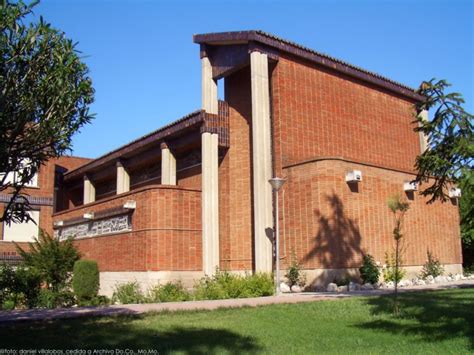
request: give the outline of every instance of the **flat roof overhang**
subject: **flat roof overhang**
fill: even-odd
[[[211,114],[201,110],[197,110],[161,128],[139,138],[127,144],[64,174],[64,183],[74,185],[86,175],[92,175],[94,179],[99,180],[109,177],[111,169],[118,161],[124,163],[128,166],[139,166],[144,164],[152,158],[149,157],[161,157],[161,144],[165,143],[179,155],[184,153],[188,150],[200,145],[202,132],[207,131],[219,133],[219,147],[227,148],[229,143],[226,124],[228,121],[228,112],[227,105],[221,101],[219,103],[219,115]]]

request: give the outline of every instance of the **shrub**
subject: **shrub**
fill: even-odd
[[[258,273],[251,275],[246,278],[246,289],[250,297],[255,297],[270,296],[274,294],[274,285],[273,278],[271,274],[263,273]]]
[[[30,251],[23,250],[20,246],[16,245],[17,249],[23,260],[23,265],[30,269],[36,270],[42,281],[46,283],[47,287],[52,289],[53,291],[58,292],[66,288],[69,285],[70,275],[73,270],[74,263],[79,259],[80,255],[74,246],[71,239],[62,242],[41,230],[38,239],[33,243],[29,243]]]
[[[6,310],[14,310],[16,307],[16,300],[11,298],[11,295],[9,295],[3,302],[1,306],[1,309]]]
[[[221,272],[217,270],[215,275],[211,277],[207,275],[199,280],[195,285],[195,290],[194,295],[196,299],[201,300],[223,299],[230,298],[225,286],[225,283],[229,283],[229,280],[225,281],[225,279],[220,276]]]
[[[286,272],[285,276],[288,280],[290,288],[294,285],[304,286],[306,282],[306,278],[304,274],[303,274],[301,270],[301,266],[297,261],[295,254],[293,254],[292,261]]]
[[[6,309],[12,309],[22,307],[32,308],[36,306],[41,284],[40,278],[36,271],[28,268],[20,267],[14,269],[7,265],[2,265],[0,268],[0,307]]]
[[[347,286],[351,282],[351,278],[348,276],[346,276],[342,278],[334,278],[333,283],[334,283],[338,286]]]
[[[191,297],[190,293],[185,289],[182,283],[179,281],[177,282],[169,282],[163,285],[157,285],[150,289],[148,299],[149,302],[167,302],[188,301]]]
[[[380,272],[376,264],[372,255],[368,254],[367,254],[363,256],[363,261],[362,265],[359,269],[360,275],[363,282],[363,283],[367,283],[374,284],[378,283],[380,275]]]
[[[116,285],[115,290],[112,297],[112,303],[128,304],[132,304],[145,303],[146,299],[142,292],[138,283],[136,281],[130,282]]]
[[[273,295],[274,291],[273,278],[271,274],[258,273],[253,275],[249,274],[242,276],[216,270],[216,273],[211,277],[207,276],[198,281],[195,286],[195,299],[216,299],[239,298],[257,297]]]
[[[10,300],[10,294],[14,292],[15,286],[15,273],[12,267],[3,263],[0,267],[0,307],[4,309],[4,303],[6,300]]]
[[[399,283],[405,276],[406,275],[406,271],[397,265],[396,258],[394,254],[392,253],[393,254],[386,253],[385,255],[386,267],[383,272],[385,282],[390,281],[391,281],[395,283]],[[401,264],[402,262],[399,258],[399,263]]]
[[[28,308],[33,308],[37,306],[38,300],[39,295],[41,290],[41,278],[38,272],[34,269],[22,267],[18,267],[15,272],[16,276],[16,283],[15,288],[16,292],[22,293],[24,297],[22,305]]]
[[[82,300],[77,302],[78,306],[84,307],[93,306],[105,306],[110,305],[110,299],[107,297],[102,295],[98,295],[90,299],[84,300]]]
[[[73,272],[72,286],[75,294],[77,298],[80,303],[88,302],[96,298],[99,290],[99,272],[97,262],[92,260],[79,260],[75,262]]]
[[[472,265],[468,267],[464,267],[463,270],[463,274],[466,276],[474,275],[474,265]]]
[[[38,298],[38,307],[43,308],[48,308],[50,309],[55,308],[68,307],[72,307],[76,302],[74,295],[71,291],[64,290],[60,291],[55,291],[51,289],[47,289],[45,288],[40,291]]]
[[[421,274],[421,278],[425,279],[429,276],[436,277],[441,275],[444,273],[444,269],[439,260],[428,250],[427,253],[427,258],[428,258],[422,269]]]

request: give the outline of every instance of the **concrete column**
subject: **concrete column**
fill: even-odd
[[[94,202],[96,197],[95,188],[93,184],[87,175],[85,175],[84,178],[83,198],[83,203],[85,204],[89,203]]]
[[[167,145],[164,142],[161,146],[161,152],[162,156],[161,165],[161,184],[168,185],[176,185],[176,160],[173,154]]]
[[[424,134],[424,133],[420,131],[419,133],[420,141],[420,145],[421,153],[425,152],[425,150],[429,148],[428,140],[428,136]],[[422,110],[419,115],[422,120],[426,122],[429,120],[428,111],[429,110]]]
[[[209,113],[218,114],[218,104],[217,87],[217,83],[212,77],[212,67],[209,58],[205,57],[201,59],[202,71],[202,109]]]
[[[117,184],[116,189],[116,193],[119,194],[124,193],[130,191],[130,179],[129,175],[127,171],[121,162],[119,160],[116,165],[117,172],[116,173]]]
[[[205,274],[212,275],[219,264],[219,217],[218,194],[219,190],[218,183],[218,135],[210,132],[203,132],[201,137],[202,143],[202,239],[203,261],[203,270]],[[208,58],[204,57],[202,60],[202,107],[206,112],[211,113],[218,114],[217,83],[212,77],[212,67]]]
[[[251,70],[252,123],[252,146],[253,168],[254,215],[255,271],[260,272],[272,272],[272,235],[273,227],[272,204],[272,193],[271,186],[268,181],[272,176],[271,132],[270,113],[270,94],[268,72],[268,59],[266,54],[255,51],[250,54]]]

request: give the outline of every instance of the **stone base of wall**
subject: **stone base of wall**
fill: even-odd
[[[195,282],[204,276],[203,271],[147,271],[143,272],[100,272],[100,294],[111,297],[117,284],[137,281],[144,292],[155,285],[165,283],[169,281],[181,281],[185,287],[192,288]],[[325,286],[337,279],[341,280],[347,276],[355,280],[360,280],[358,268],[346,268],[342,269],[310,269],[302,270],[306,276],[307,286]],[[421,273],[422,266],[408,266],[404,268],[407,273],[404,279],[411,279],[416,277]],[[445,275],[452,274],[462,274],[462,264],[449,264],[443,266],[445,271]],[[249,271],[235,270],[229,272],[244,275]],[[281,275],[285,274],[286,270],[281,270]]]
[[[204,273],[201,271],[147,271],[143,272],[100,272],[100,289],[99,294],[111,297],[116,285],[129,282],[138,282],[141,287],[142,291],[146,292],[150,288],[160,283],[162,284],[171,281],[181,281],[185,287],[192,288],[195,281],[203,277]]]
[[[341,280],[346,277],[349,277],[356,280],[360,280],[360,277],[358,268],[346,268],[342,269],[321,269],[301,270],[305,273],[307,281],[307,285],[314,286],[325,286],[329,283],[333,282],[336,279]],[[405,279],[411,279],[419,276],[423,266],[407,266],[403,267],[406,271]],[[449,264],[447,265],[443,265],[445,275],[454,274],[462,274],[463,270],[461,264]],[[282,275],[284,275],[284,270],[282,270]]]

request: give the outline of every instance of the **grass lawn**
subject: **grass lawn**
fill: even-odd
[[[450,354],[474,353],[474,288],[432,292],[405,293],[401,297],[402,315],[398,318],[391,315],[391,297],[360,298],[289,305],[275,305],[256,308],[228,309],[205,311],[151,314],[133,317],[125,316],[102,318],[88,318],[8,325],[0,326],[0,348],[86,349],[157,349],[160,354],[177,353],[203,354],[218,353],[240,354],[245,353],[299,354],[320,353],[359,353],[370,354],[393,353],[425,354],[429,353]]]

